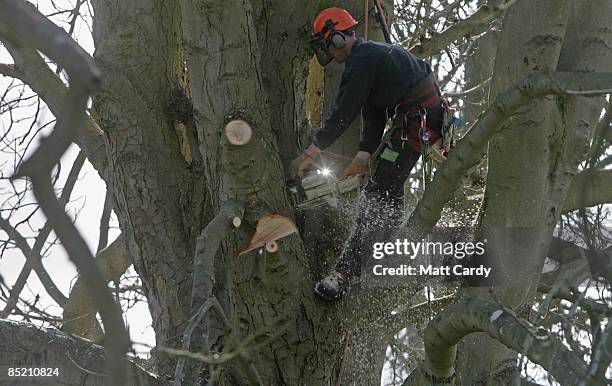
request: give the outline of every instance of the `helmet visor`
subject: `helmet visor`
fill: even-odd
[[[333,58],[330,54],[327,45],[325,41],[322,37],[314,37],[310,41],[310,46],[314,53],[317,59],[318,63],[322,66],[326,66],[331,62]]]

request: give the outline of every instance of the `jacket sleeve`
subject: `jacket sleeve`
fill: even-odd
[[[366,102],[373,84],[374,76],[374,69],[369,60],[356,60],[352,63],[348,63],[343,74],[336,102],[331,114],[322,128],[317,131],[314,138],[314,144],[321,149],[324,149],[331,145],[350,125],[358,114]]]
[[[369,106],[363,110],[364,116],[364,125],[362,134],[359,145],[359,150],[367,152],[371,154],[376,150],[380,143],[387,120],[386,108],[376,108]]]

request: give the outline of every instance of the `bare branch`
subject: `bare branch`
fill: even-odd
[[[578,90],[597,89],[608,86],[612,86],[612,73],[582,73],[560,72],[555,73],[537,72],[528,76],[522,85],[518,87],[513,86],[499,95],[496,99],[472,126],[467,134],[458,142],[456,147],[449,154],[447,161],[436,172],[433,180],[428,186],[422,198],[413,212],[408,221],[406,229],[426,231],[435,225],[440,217],[444,205],[453,197],[453,193],[459,188],[463,178],[470,168],[478,163],[489,140],[495,135],[502,125],[514,112],[534,99],[553,94],[563,94],[568,89]]]
[[[174,385],[178,386],[182,385],[181,376],[184,364],[184,359],[188,358],[204,363],[212,365],[220,365],[231,360],[236,359],[245,372],[247,379],[251,385],[259,385],[263,384],[261,379],[254,365],[247,358],[248,351],[255,351],[260,347],[267,344],[278,337],[285,328],[281,327],[274,330],[275,326],[265,326],[248,337],[243,341],[238,343],[236,349],[226,353],[209,355],[205,355],[198,353],[193,353],[184,348],[189,345],[183,341],[183,349],[179,350],[165,347],[161,347],[160,351],[177,356],[180,358],[177,362]],[[208,310],[212,308],[220,318],[226,330],[230,331],[231,325],[219,303],[213,295],[205,302],[200,307],[197,312],[191,319],[185,334],[192,334],[195,329]],[[264,334],[268,338],[261,340],[257,339]],[[254,341],[258,343],[250,345]],[[276,325],[281,320],[277,320]],[[274,331],[271,335],[269,331]],[[215,384],[211,380],[210,384]]]
[[[235,200],[227,200],[223,205],[216,217],[205,227],[198,238],[196,245],[196,255],[194,259],[193,287],[192,292],[192,308],[197,306],[207,300],[211,295],[215,280],[214,277],[214,258],[222,241],[229,232],[234,229],[233,222],[235,217],[242,218],[244,211],[244,204]]]
[[[95,253],[99,252],[107,246],[108,240],[109,227],[110,217],[113,209],[112,196],[112,191],[107,187],[103,209],[100,221],[100,234],[97,248]]]
[[[590,167],[595,167],[600,157],[604,154],[606,147],[604,143],[612,144],[612,131],[611,127],[612,119],[612,98],[610,98],[605,108],[606,112],[599,122],[595,132],[593,142],[591,147],[589,163]],[[603,164],[601,168],[605,167]]]
[[[87,285],[83,277],[80,275],[71,292],[63,311],[63,317],[65,321],[62,326],[62,330],[97,342],[102,336],[102,331],[96,319],[97,308],[87,289]],[[95,260],[107,283],[111,281],[117,282],[131,264],[131,263],[124,238],[121,234],[115,241],[98,253]]]
[[[113,298],[106,285],[104,277],[95,263],[92,255],[82,237],[75,228],[70,218],[56,198],[44,163],[49,162],[49,154],[55,151],[47,149],[52,145],[56,150],[55,143],[63,144],[63,150],[69,145],[71,136],[70,127],[78,127],[83,121],[86,99],[80,90],[71,90],[67,99],[73,102],[69,105],[65,114],[60,115],[55,130],[29,159],[23,163],[17,175],[22,176],[28,175],[32,181],[34,195],[70,257],[88,286],[89,292],[98,306],[105,326],[108,372],[111,376],[111,384],[124,384],[126,376],[125,355],[129,346],[129,338],[122,319],[120,306],[115,303]]]
[[[576,175],[573,179],[563,205],[562,212],[567,213],[585,207],[590,207],[602,204],[612,203],[612,174],[612,170],[586,170]]]
[[[208,311],[213,305],[213,300],[214,299],[210,298],[205,301],[191,318],[187,327],[183,335],[182,350],[188,352],[189,352],[191,343],[191,338],[194,331]],[[180,357],[177,361],[175,369],[174,378],[174,385],[179,386],[182,384],[182,380],[185,362],[185,357]]]
[[[30,47],[18,47],[10,42],[5,42],[5,46],[15,61],[13,77],[20,80],[29,86],[45,103],[56,118],[60,113],[60,107],[64,102],[67,92],[67,88],[57,75],[47,66],[40,54]],[[88,115],[84,129],[79,132],[74,142],[86,153],[88,159],[96,170],[103,176],[106,168],[106,153],[103,132],[94,120]]]
[[[593,349],[589,372],[589,376],[594,377],[598,376],[601,377],[605,377],[605,375],[612,359],[612,324],[608,322],[596,345]],[[579,386],[586,386],[585,382]]]
[[[212,303],[215,280],[215,274],[214,259],[221,244],[227,235],[235,226],[236,218],[241,220],[244,213],[244,203],[236,200],[228,200],[222,206],[218,214],[202,231],[196,242],[196,254],[194,258],[194,266],[192,296],[192,309],[193,315],[183,335],[182,349],[188,351],[192,345],[192,333],[199,325]],[[194,340],[194,347],[199,350],[208,346],[208,330],[205,322],[202,330]],[[177,362],[175,370],[175,385],[180,386],[182,382],[183,372],[185,364],[185,357],[180,357]],[[192,379],[199,371],[199,366],[195,366],[187,375],[188,379]],[[220,306],[218,312],[223,313]],[[198,309],[194,309],[200,305]]]
[[[450,93],[448,92],[444,94],[447,97],[463,97],[470,93],[471,93],[480,89],[481,88],[491,80],[491,76],[480,83],[469,89],[464,91],[454,93]]]
[[[64,67],[69,75],[70,87],[63,104],[54,129],[50,136],[44,139],[39,147],[20,167],[15,177],[31,177],[34,195],[70,257],[85,280],[92,296],[99,308],[106,331],[107,368],[110,384],[125,384],[127,377],[127,363],[125,354],[129,347],[129,337],[123,323],[120,307],[115,302],[107,287],[102,274],[94,262],[93,257],[87,245],[57,199],[50,180],[51,168],[61,157],[85,123],[88,95],[99,85],[99,72],[95,66],[91,57],[62,29],[53,24],[28,3],[15,0],[0,0],[0,7],[4,10],[0,15],[0,37],[11,42],[18,47],[24,46],[41,51]]]
[[[18,73],[16,69],[14,64],[10,64],[0,63],[0,75],[6,76],[14,78],[19,78]]]
[[[4,11],[0,16],[0,36],[3,41],[9,41],[18,47],[24,46],[38,49],[57,62],[63,65],[70,76],[70,81],[90,89],[99,84],[100,75],[92,60],[88,59],[89,55],[61,28],[57,26],[36,10],[34,6],[26,2],[14,0],[0,0],[0,5]]]
[[[506,0],[496,5],[487,4],[480,7],[473,15],[466,19],[458,22],[441,32],[433,35],[432,37],[424,39],[418,44],[410,48],[411,52],[420,57],[426,57],[440,52],[450,44],[460,38],[467,35],[477,34],[484,31],[489,23],[498,17],[515,3],[517,0]]]
[[[612,311],[606,304],[597,302],[593,300],[582,297],[572,293],[566,292],[561,290],[557,290],[552,293],[552,297],[565,300],[574,303],[588,311],[597,313],[603,315],[608,315],[612,314]],[[539,286],[537,291],[544,293],[550,293],[553,291],[553,287],[547,286]]]
[[[33,268],[46,290],[57,303],[62,307],[66,303],[67,299],[57,288],[41,263],[41,252],[52,230],[50,223],[48,222],[41,228],[37,236],[33,247],[31,249],[28,244],[14,228],[5,220],[0,221],[0,227],[8,233],[10,238],[15,241],[27,260],[11,290],[11,293],[5,307],[0,313],[0,318],[4,318],[8,317],[16,305],[18,298],[26,283]],[[85,156],[81,151],[75,160],[67,177],[60,199],[61,205],[66,205],[70,199],[71,194],[78,178],[80,172],[85,161]]]
[[[15,284],[11,289],[9,298],[4,309],[0,313],[0,318],[4,319],[10,315],[16,304],[32,269],[34,269],[47,292],[58,305],[62,306],[66,303],[67,299],[57,287],[42,264],[40,254],[31,249],[25,238],[5,219],[0,217],[0,229],[4,230],[22,252],[26,258],[26,262]]]
[[[451,306],[440,313],[429,324],[425,331],[426,358],[420,372],[415,370],[403,385],[412,385],[413,378],[423,374],[429,375],[437,378],[447,378],[453,376],[456,351],[456,345],[466,336],[474,332],[485,332],[505,345],[518,352],[523,353],[532,361],[542,366],[562,385],[577,385],[586,377],[587,366],[584,361],[543,329],[537,329],[526,321],[519,318],[511,311],[497,304],[476,298],[472,298]],[[592,384],[603,384],[601,380],[591,379]]]

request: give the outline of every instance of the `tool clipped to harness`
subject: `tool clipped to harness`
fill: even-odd
[[[442,156],[447,157],[450,150],[455,147],[455,141],[454,136],[456,128],[457,129],[465,126],[465,122],[455,116],[456,110],[455,108],[451,107],[450,103],[445,99],[442,99],[443,119],[442,132],[442,138],[440,146]]]
[[[427,124],[427,111],[425,108],[421,108],[418,112],[420,117],[420,125],[418,133],[421,147],[422,161],[423,179],[423,183],[424,187],[431,179],[432,169],[433,168],[431,162],[429,155],[429,148],[430,140],[432,136],[432,132],[428,129]]]
[[[431,133],[427,127],[427,111],[425,108],[421,108],[418,112],[420,117],[419,138],[422,144],[422,146],[430,144],[429,143],[429,141],[431,137]]]

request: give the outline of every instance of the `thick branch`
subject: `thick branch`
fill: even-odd
[[[87,53],[61,28],[56,25],[39,12],[33,5],[23,1],[13,0],[0,0],[0,7],[4,11],[0,15],[0,37],[5,41],[9,41],[19,47],[24,46],[38,49],[57,62],[65,68],[70,77],[70,81],[80,84],[85,87],[95,87],[99,82],[99,72]]]
[[[443,31],[423,40],[417,45],[410,48],[411,52],[420,57],[426,57],[440,52],[453,42],[462,37],[483,32],[487,27],[489,23],[498,17],[517,1],[515,0],[506,0],[497,5],[487,4],[483,5],[472,15],[468,18],[455,23]]]
[[[107,246],[110,226],[110,219],[112,212],[113,208],[112,197],[112,191],[107,187],[103,209],[103,211],[100,220],[100,234],[97,248],[95,253],[98,253]]]
[[[547,257],[561,264],[565,264],[581,260],[586,254],[587,250],[571,242],[558,237],[553,237],[550,243],[548,252],[547,253]]]
[[[63,315],[64,323],[62,326],[62,330],[97,342],[102,336],[102,331],[96,318],[97,309],[93,300],[88,291],[86,282],[82,276],[79,276],[70,294],[70,296],[64,308]],[[131,264],[123,234],[112,243],[97,254],[95,261],[104,276],[106,283],[113,281],[117,281],[125,272]]]
[[[218,214],[202,231],[197,240],[194,261],[194,266],[192,296],[192,309],[193,315],[183,335],[182,350],[189,351],[192,346],[192,335],[201,322],[209,308],[213,305],[213,289],[215,282],[215,271],[214,260],[220,246],[231,229],[240,225],[244,212],[244,203],[236,200],[227,200],[222,206]],[[207,323],[204,322],[201,330],[193,341],[193,346],[198,350],[208,350],[208,334]],[[175,386],[181,386],[186,357],[180,357],[177,362],[175,370]],[[190,381],[197,378],[200,366],[196,364],[189,369],[186,379]],[[219,308],[219,312],[224,312]]]
[[[596,166],[600,157],[604,154],[607,147],[605,144],[612,145],[612,131],[611,127],[612,121],[612,99],[611,97],[605,108],[605,114],[600,120],[596,128],[591,146],[589,158],[589,165],[592,167]]]
[[[564,202],[562,212],[567,213],[585,207],[590,207],[602,204],[612,203],[612,170],[587,170],[576,175],[573,179]]]
[[[68,91],[66,86],[44,61],[42,57],[34,49],[27,47],[18,47],[10,42],[5,42],[5,46],[13,58],[15,65],[7,65],[12,67],[12,72],[7,71],[6,75],[20,80],[29,86],[45,103],[53,114],[57,117]],[[102,177],[105,173],[106,163],[106,148],[103,132],[95,121],[88,116],[84,128],[80,130],[74,141],[85,153],[89,161]],[[1,67],[0,73],[4,73]]]
[[[58,378],[49,378],[49,382],[53,384],[90,386],[108,384],[108,377],[103,366],[105,355],[102,347],[85,340],[74,337],[52,328],[39,328],[29,323],[21,322],[0,320],[0,357],[4,363],[16,367],[58,367],[59,373]],[[130,362],[130,379],[124,384],[137,385],[161,386],[169,384],[164,380],[148,372],[135,363]],[[25,384],[29,381],[18,382],[12,384]],[[0,379],[8,381],[3,375]]]
[[[411,231],[425,232],[435,225],[439,219],[444,205],[452,198],[455,191],[460,188],[463,177],[471,167],[477,164],[483,155],[489,140],[498,132],[504,122],[509,118],[520,108],[534,99],[553,94],[564,94],[568,90],[583,90],[607,88],[612,87],[612,73],[582,73],[560,72],[554,73],[538,72],[532,74],[526,78],[522,85],[511,87],[497,97],[450,153],[446,161],[435,174],[433,181],[429,184],[423,196],[409,219],[407,229]]]
[[[67,111],[58,118],[58,122],[53,133],[48,137],[34,154],[20,167],[19,176],[28,176],[32,179],[33,192],[35,197],[74,264],[85,281],[90,293],[100,310],[106,333],[107,365],[108,371],[111,375],[110,380],[112,384],[124,384],[126,377],[126,360],[125,355],[129,346],[129,337],[124,325],[119,305],[115,303],[113,298],[105,283],[105,278],[95,263],[86,243],[55,196],[53,188],[49,179],[49,172],[44,165],[49,161],[48,157],[53,151],[48,148],[58,142],[64,145],[64,151],[69,145],[71,136],[70,127],[79,127],[83,122],[86,100],[86,95],[79,90],[75,91],[71,90],[67,99],[73,102],[67,106]]]
[[[425,330],[425,340],[426,358],[422,367],[421,371],[436,378],[447,378],[453,376],[456,350],[456,345],[466,336],[475,332],[485,332],[510,348],[524,354],[532,361],[540,365],[550,373],[561,385],[577,385],[585,378],[587,367],[583,360],[565,347],[562,343],[551,336],[545,330],[536,328],[497,304],[473,298],[451,306],[437,315]],[[603,380],[591,379],[593,385],[603,384]],[[403,385],[413,384],[409,377]]]
[[[0,63],[0,75],[1,75],[14,78],[19,78],[18,73],[15,67],[15,65],[11,64]]]
[[[192,308],[197,307],[211,296],[215,280],[214,277],[214,259],[221,243],[229,232],[234,226],[234,218],[242,219],[244,211],[244,203],[234,200],[228,200],[222,206],[218,214],[203,230],[197,240],[196,247],[196,254],[194,258],[193,288],[192,291]]]

